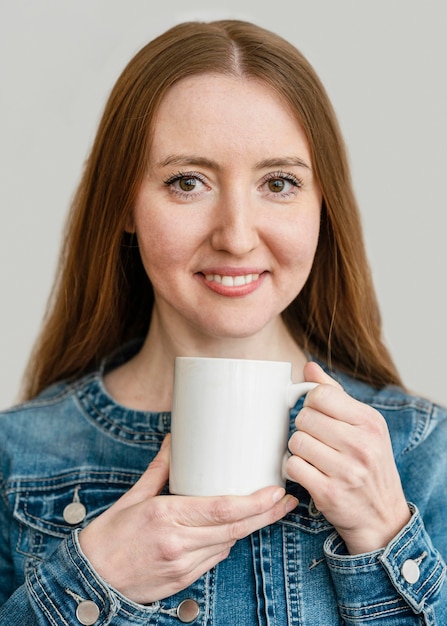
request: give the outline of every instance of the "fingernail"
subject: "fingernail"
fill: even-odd
[[[293,510],[297,507],[299,502],[298,499],[293,496],[289,496],[289,497],[286,503],[286,509],[287,513],[291,512]]]
[[[273,499],[274,503],[277,503],[278,502],[284,497],[285,493],[285,489],[281,488],[278,488],[273,494]]]

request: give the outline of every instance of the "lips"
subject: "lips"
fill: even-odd
[[[224,268],[210,267],[196,274],[198,280],[211,291],[221,296],[232,298],[238,298],[246,296],[258,290],[268,275],[268,271],[261,271],[257,268],[252,267],[248,268],[236,268],[228,267]]]
[[[228,287],[237,287],[247,285],[259,279],[259,273],[248,273],[250,274],[232,275],[210,274],[205,274],[205,280],[208,282],[214,282],[222,285]]]

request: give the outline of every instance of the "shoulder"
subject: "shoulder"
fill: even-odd
[[[31,400],[11,407],[0,412],[0,456],[3,462],[8,458],[35,458],[44,451],[48,451],[75,436],[82,427],[85,421],[78,399],[80,391],[88,384],[89,377],[85,377],[74,382],[63,382],[53,385]]]
[[[0,422],[5,428],[8,421],[16,423],[23,418],[28,420],[41,417],[49,419],[62,407],[70,403],[76,395],[78,390],[87,383],[91,376],[87,376],[73,382],[62,381],[52,385],[30,400],[14,405],[4,410],[0,411]]]

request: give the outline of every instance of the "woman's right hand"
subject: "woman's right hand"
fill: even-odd
[[[285,494],[284,489],[277,487],[266,487],[249,496],[196,497],[160,495],[169,475],[170,440],[167,436],[158,454],[135,485],[104,513],[90,523],[79,535],[82,551],[97,573],[106,581],[130,600],[142,604],[147,604],[172,595],[187,587],[219,562],[226,558],[236,541],[263,527],[277,521],[298,505],[295,497]]]

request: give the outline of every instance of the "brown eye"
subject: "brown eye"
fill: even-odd
[[[189,177],[179,178],[179,186],[182,190],[183,191],[190,191],[194,190],[197,184],[197,182],[195,178]]]
[[[278,179],[272,179],[268,181],[268,187],[270,191],[276,193],[284,191],[285,185],[285,181],[281,179],[277,178]]]
[[[200,196],[205,192],[209,190],[205,177],[199,173],[193,172],[181,172],[172,175],[172,176],[163,182],[170,189],[170,193],[185,201],[195,199]]]

